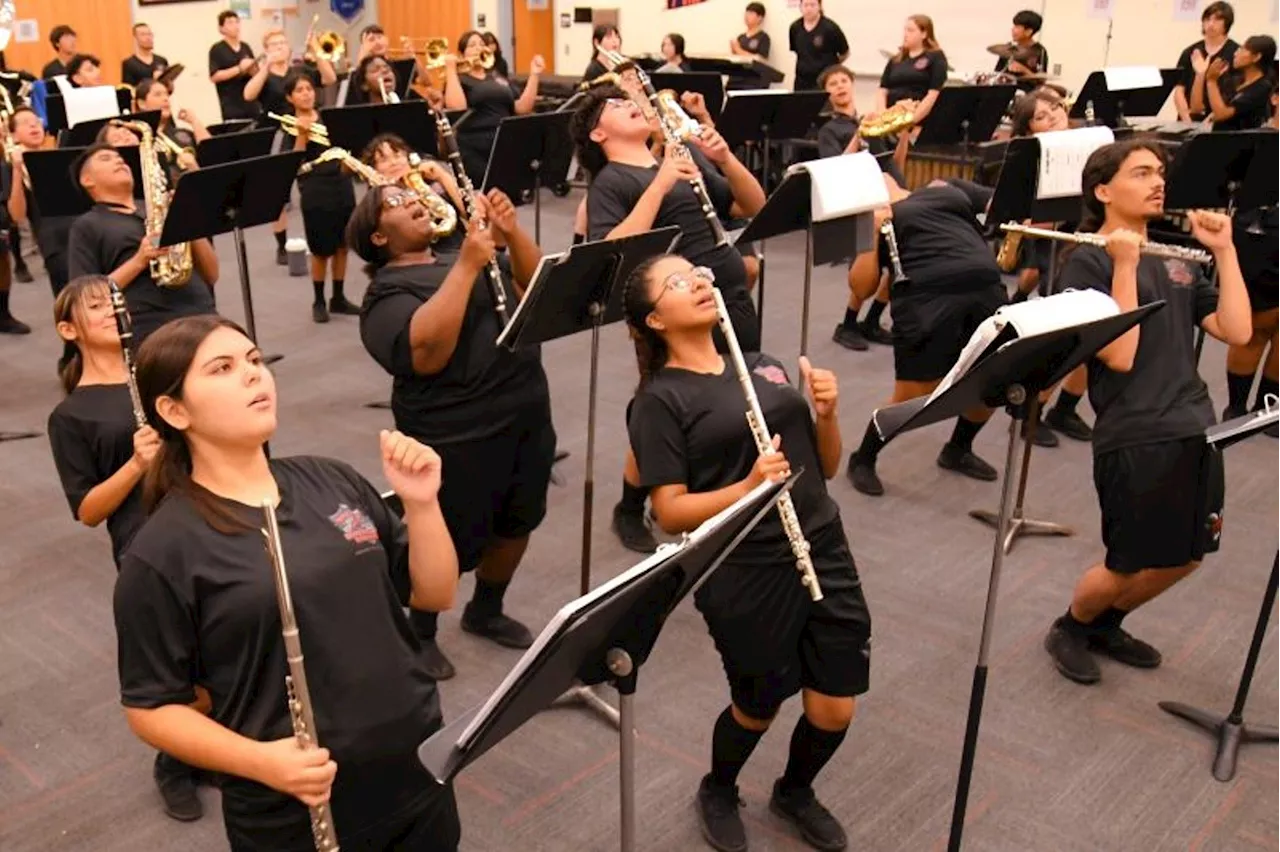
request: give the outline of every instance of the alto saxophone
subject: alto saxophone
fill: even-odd
[[[282,632],[289,672],[285,679],[288,705],[294,733],[300,748],[319,748],[312,705],[308,688],[298,627],[292,602],[277,520],[273,504],[270,500],[263,500],[262,507],[265,525],[262,531],[272,567],[281,619]],[[318,852],[338,852],[340,848],[328,802],[309,807],[313,838]]]
[[[146,213],[146,234],[158,236],[162,233],[170,202],[168,181],[165,170],[160,161],[151,127],[146,121],[127,121],[116,119],[111,124],[129,129],[139,136],[139,145]],[[155,285],[164,288],[176,288],[184,286],[191,278],[194,267],[190,243],[180,243],[163,248],[163,254],[150,260],[150,273]]]
[[[746,417],[759,453],[763,455],[775,452],[766,422],[721,292],[713,287],[713,295],[716,302],[719,326],[726,340],[737,378],[742,388],[747,404]],[[821,601],[823,596],[810,556],[810,545],[805,537],[789,492],[784,492],[777,502],[778,511],[796,563],[796,570],[800,572],[802,585],[806,587],[813,601]]]
[[[433,241],[449,235],[456,229],[457,214],[453,206],[430,189],[420,172],[414,167],[401,181],[419,197],[432,219]],[[303,176],[312,171],[316,165],[326,162],[337,161],[343,164],[370,186],[388,186],[396,183],[352,155],[345,149],[331,147],[299,168],[298,175]]]
[[[1012,273],[1017,266],[1020,252],[1020,248],[1024,235],[1018,232],[1007,232],[1001,242],[996,257],[996,264],[1003,273]]]

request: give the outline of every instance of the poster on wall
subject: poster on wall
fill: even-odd
[[[666,0],[666,5],[667,9],[675,9],[683,7],[695,5],[705,1],[703,0]]]
[[[1115,4],[1115,0],[1085,0],[1087,7],[1087,17],[1095,19],[1101,19],[1110,20],[1113,16]]]
[[[1172,0],[1173,4],[1173,19],[1176,21],[1197,21],[1200,17],[1200,10],[1201,0]]]

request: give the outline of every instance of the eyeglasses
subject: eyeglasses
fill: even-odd
[[[606,99],[604,103],[606,108],[630,108],[636,105],[634,103],[631,99],[611,97]]]
[[[679,272],[673,273],[664,279],[662,292],[654,302],[655,306],[667,292],[673,290],[681,292],[690,292],[698,282],[710,285],[714,284],[715,276],[711,269],[704,266],[697,266],[685,272]]]

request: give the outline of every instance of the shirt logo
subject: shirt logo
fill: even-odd
[[[753,370],[754,373],[772,383],[779,385],[787,385],[787,380],[785,373],[780,367],[772,365],[758,365]]]
[[[752,39],[747,42],[748,48],[754,51],[758,46],[758,39]]]
[[[1188,265],[1184,261],[1177,259],[1170,258],[1163,260],[1169,277],[1174,284],[1183,287],[1190,286],[1195,279]]]
[[[927,57],[919,57],[914,63],[914,68],[917,70],[924,70],[929,66],[929,61]]]
[[[823,46],[824,42],[824,37],[821,35],[815,35],[812,39],[812,44],[815,49],[819,49]]]
[[[342,503],[333,514],[328,518],[347,540],[355,544],[371,544],[378,542],[378,531],[368,516],[358,508],[352,508]]]

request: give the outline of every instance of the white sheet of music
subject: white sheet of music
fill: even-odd
[[[870,211],[889,204],[888,193],[880,167],[874,156],[864,151],[853,155],[845,154],[806,162],[800,165],[811,174],[811,213],[813,221],[819,222]]]
[[[1111,129],[1106,127],[1089,127],[1043,133],[1035,135],[1040,147],[1039,167],[1036,199],[1048,199],[1066,197],[1080,194],[1082,170],[1090,155],[1099,148],[1114,141],[1114,135]]]
[[[60,81],[59,85],[63,94],[68,128],[73,128],[78,124],[97,119],[119,116],[120,112],[115,86],[103,86],[75,88],[68,84],[64,86]]]
[[[1163,79],[1159,68],[1155,66],[1119,66],[1104,69],[1104,76],[1108,91],[1119,91],[1159,87],[1163,85]]]

